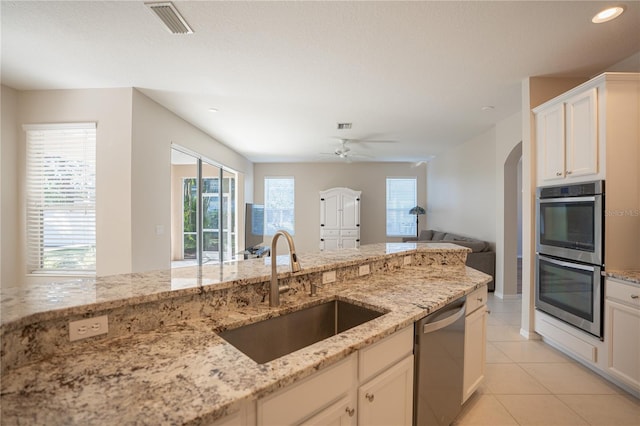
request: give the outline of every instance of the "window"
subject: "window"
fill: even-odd
[[[45,125],[26,125],[27,159],[27,265],[29,273],[95,273],[96,263],[96,123]]]
[[[295,222],[295,208],[294,210],[295,201],[294,192],[295,186],[293,177],[267,177],[265,180],[264,201],[265,209],[265,235],[274,235],[277,230],[285,230],[294,236]]]
[[[417,183],[416,178],[387,178],[386,183],[386,232],[387,236],[416,236],[416,228],[415,217],[409,213],[410,209],[417,205]]]

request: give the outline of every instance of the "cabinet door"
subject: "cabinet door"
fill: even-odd
[[[406,358],[360,387],[358,391],[358,424],[370,426],[376,425],[385,426],[392,425],[397,426],[412,425],[413,405],[413,354]]]
[[[563,179],[565,175],[565,122],[564,103],[559,104],[539,112],[536,116],[536,135],[538,158],[538,178],[542,181],[546,181]]]
[[[342,215],[341,229],[356,229],[359,225],[359,197],[349,194],[342,194]]]
[[[340,204],[341,200],[339,194],[335,192],[330,192],[322,196],[320,205],[321,205],[320,219],[323,228],[328,229],[340,229],[340,224],[341,220],[340,215],[341,211]]]
[[[582,176],[598,173],[598,133],[597,110],[597,89],[593,88],[586,92],[569,99],[566,103],[566,166],[565,168],[567,177]]]
[[[605,322],[607,329],[604,334],[608,340],[608,354],[607,369],[610,374],[626,383],[640,392],[640,309],[636,307],[627,305],[613,301],[607,300],[605,304],[606,313]],[[636,291],[637,295],[640,291]]]
[[[301,424],[301,426],[355,426],[357,418],[356,413],[356,402],[354,396],[350,395],[347,395],[332,405]]]
[[[464,362],[463,389],[463,403],[476,391],[484,378],[486,359],[486,307],[483,305],[465,318],[465,339]]]

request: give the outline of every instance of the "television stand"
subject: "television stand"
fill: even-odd
[[[244,258],[245,260],[253,258],[259,258],[270,255],[270,247],[266,246],[260,246],[256,247],[253,247],[244,251]]]

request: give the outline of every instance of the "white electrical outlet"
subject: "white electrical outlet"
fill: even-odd
[[[404,255],[404,259],[403,264],[406,265],[410,265],[412,261],[412,257],[409,255],[405,256]]]
[[[368,275],[370,272],[370,265],[368,264],[364,264],[366,265],[361,265],[360,264],[358,273],[360,277],[361,276]]]
[[[322,283],[325,284],[332,283],[336,281],[336,272],[335,270],[333,271],[324,272],[322,276]]]
[[[74,341],[108,333],[108,318],[107,314],[102,316],[75,321],[71,321],[69,324],[69,335],[70,341]]]

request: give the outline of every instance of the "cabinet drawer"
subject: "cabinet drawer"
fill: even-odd
[[[358,352],[359,358],[359,378],[362,383],[374,375],[387,368],[413,352],[413,348],[414,330],[413,326],[409,326],[380,341],[369,347],[363,349]]]
[[[355,354],[325,370],[322,370],[301,382],[291,386],[275,394],[266,397],[259,400],[257,406],[258,425],[277,425],[296,424],[311,415],[326,407],[350,391],[355,384],[357,371],[356,367],[357,359]]]
[[[340,234],[340,230],[330,229],[322,229],[321,232],[321,236],[326,237],[338,237]]]
[[[352,236],[354,237],[358,235],[358,230],[341,230],[341,235],[344,236]]]
[[[605,293],[607,299],[618,301],[622,303],[638,307],[640,308],[640,287],[634,286],[610,279],[607,279]]]
[[[488,286],[484,286],[475,290],[467,296],[466,301],[466,315],[470,314],[480,307],[485,305],[487,301],[488,291]]]

